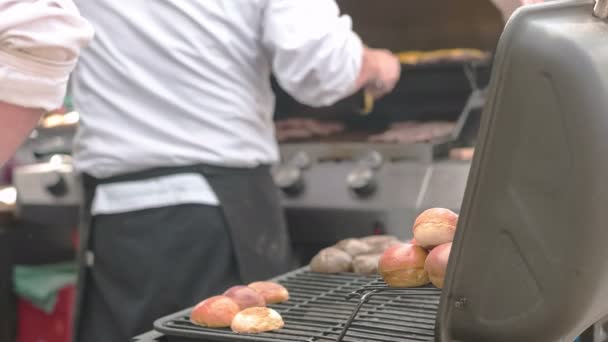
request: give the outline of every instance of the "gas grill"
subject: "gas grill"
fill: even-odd
[[[275,168],[275,177],[284,194],[283,201],[291,233],[300,260],[304,265],[320,249],[344,238],[365,236],[376,233],[388,233],[404,239],[412,238],[406,228],[424,208],[433,205],[459,211],[471,162],[450,160],[449,153],[453,147],[474,147],[493,60],[482,60],[402,65],[402,76],[394,91],[375,103],[372,113],[359,116],[363,101],[360,93],[329,108],[310,108],[299,104],[275,85],[277,99],[276,120],[296,117],[339,121],[346,126],[345,132],[330,137],[288,141],[280,144],[282,163]],[[429,1],[394,1],[390,0],[368,1],[338,1],[342,11],[352,16],[355,30],[369,46],[388,48],[394,51],[443,49],[448,48],[473,48],[490,52],[494,50],[503,25],[501,15],[487,0],[468,0],[461,2]],[[403,121],[448,121],[457,123],[454,130],[444,137],[417,143],[374,143],[367,140],[371,135],[384,131],[390,124]]]
[[[547,3],[521,10],[510,21],[497,49],[487,104],[484,111],[476,153],[467,184],[444,287],[441,292],[430,288],[409,289],[403,294],[383,291],[369,298],[348,328],[344,341],[479,341],[572,342],[588,328],[608,315],[608,233],[604,206],[608,199],[605,177],[608,172],[608,159],[603,157],[608,143],[608,96],[608,51],[605,47],[608,24],[592,16],[592,0]],[[264,341],[277,333],[280,341],[336,341],[359,302],[341,298],[352,292],[361,293],[385,288],[376,279],[350,275],[320,275],[301,270],[279,278],[294,294],[294,300],[276,308],[284,313],[287,325],[284,331],[248,337],[217,330],[210,331],[193,327],[184,319],[188,311],[158,320],[155,329],[167,334],[154,337],[158,341],[238,341],[252,338]]]

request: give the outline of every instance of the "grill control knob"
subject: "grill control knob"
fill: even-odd
[[[292,165],[286,164],[288,165],[281,165],[276,168],[273,174],[275,183],[284,193],[288,195],[293,196],[300,194],[304,188],[304,182],[300,168]]]
[[[350,173],[347,177],[347,184],[350,190],[360,197],[366,197],[372,195],[375,191],[377,187],[377,184],[375,180],[374,173],[370,168],[366,167],[358,167]]]
[[[375,170],[380,168],[384,162],[383,157],[379,152],[372,150],[371,150],[362,155],[360,159],[358,161],[359,165],[364,165],[370,168]]]
[[[51,194],[56,197],[62,197],[67,195],[68,193],[68,187],[67,183],[65,179],[61,174],[57,173],[52,183],[46,186],[46,190]]]
[[[307,153],[303,151],[299,151],[290,158],[289,163],[289,164],[293,165],[302,170],[307,169],[311,166],[312,162],[311,158]]]

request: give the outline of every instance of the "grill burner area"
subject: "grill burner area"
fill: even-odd
[[[396,291],[389,290],[375,277],[369,277],[352,274],[329,275],[312,273],[306,267],[275,279],[290,291],[290,300],[285,303],[270,306],[281,314],[285,322],[285,327],[279,331],[254,335],[236,334],[227,329],[210,329],[193,325],[189,320],[189,309],[155,321],[155,329],[166,335],[168,342],[210,341],[258,341],[262,342],[289,341],[336,341],[341,333],[347,321],[360,301],[345,299],[355,293],[376,291],[363,306],[349,327],[347,333],[342,341],[349,342],[379,342],[383,341],[398,342],[427,341],[433,340],[436,314],[439,306],[440,290],[433,288],[403,289]]]

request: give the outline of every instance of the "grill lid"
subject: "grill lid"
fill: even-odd
[[[606,46],[608,24],[592,17],[592,1],[553,2],[522,9],[508,23],[497,50],[487,106],[483,116],[480,139],[468,182],[440,309],[437,334],[442,341],[571,341],[586,328],[608,313],[608,258],[606,218],[608,160],[606,156],[608,120],[608,50]]]

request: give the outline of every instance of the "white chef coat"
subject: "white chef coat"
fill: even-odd
[[[362,43],[353,31],[350,17],[340,15],[335,0],[204,0],[108,0],[94,1],[76,0],[84,17],[90,20],[96,31],[96,39],[82,56],[73,83],[75,104],[82,117],[75,145],[75,163],[77,170],[101,178],[161,166],[175,166],[202,163],[232,167],[248,167],[274,163],[279,159],[273,124],[274,99],[269,80],[272,70],[282,87],[303,103],[316,106],[331,104],[353,93],[362,61]],[[173,204],[192,202],[192,196],[207,204],[218,203],[212,190],[200,193],[209,186],[203,178],[194,182],[190,176],[178,187],[156,182],[141,182],[98,187],[93,206],[93,213],[109,213],[167,205],[167,201],[142,201],[149,192],[158,198],[173,198]],[[128,206],[110,199],[121,195],[140,193],[142,197],[132,196]],[[184,189],[184,184],[192,184],[192,195],[175,194]]]
[[[0,101],[30,108],[57,109],[63,101],[69,75],[76,63],[80,51],[91,39],[93,35],[92,27],[81,17],[71,0],[30,0],[26,1],[8,0],[0,0]]]

